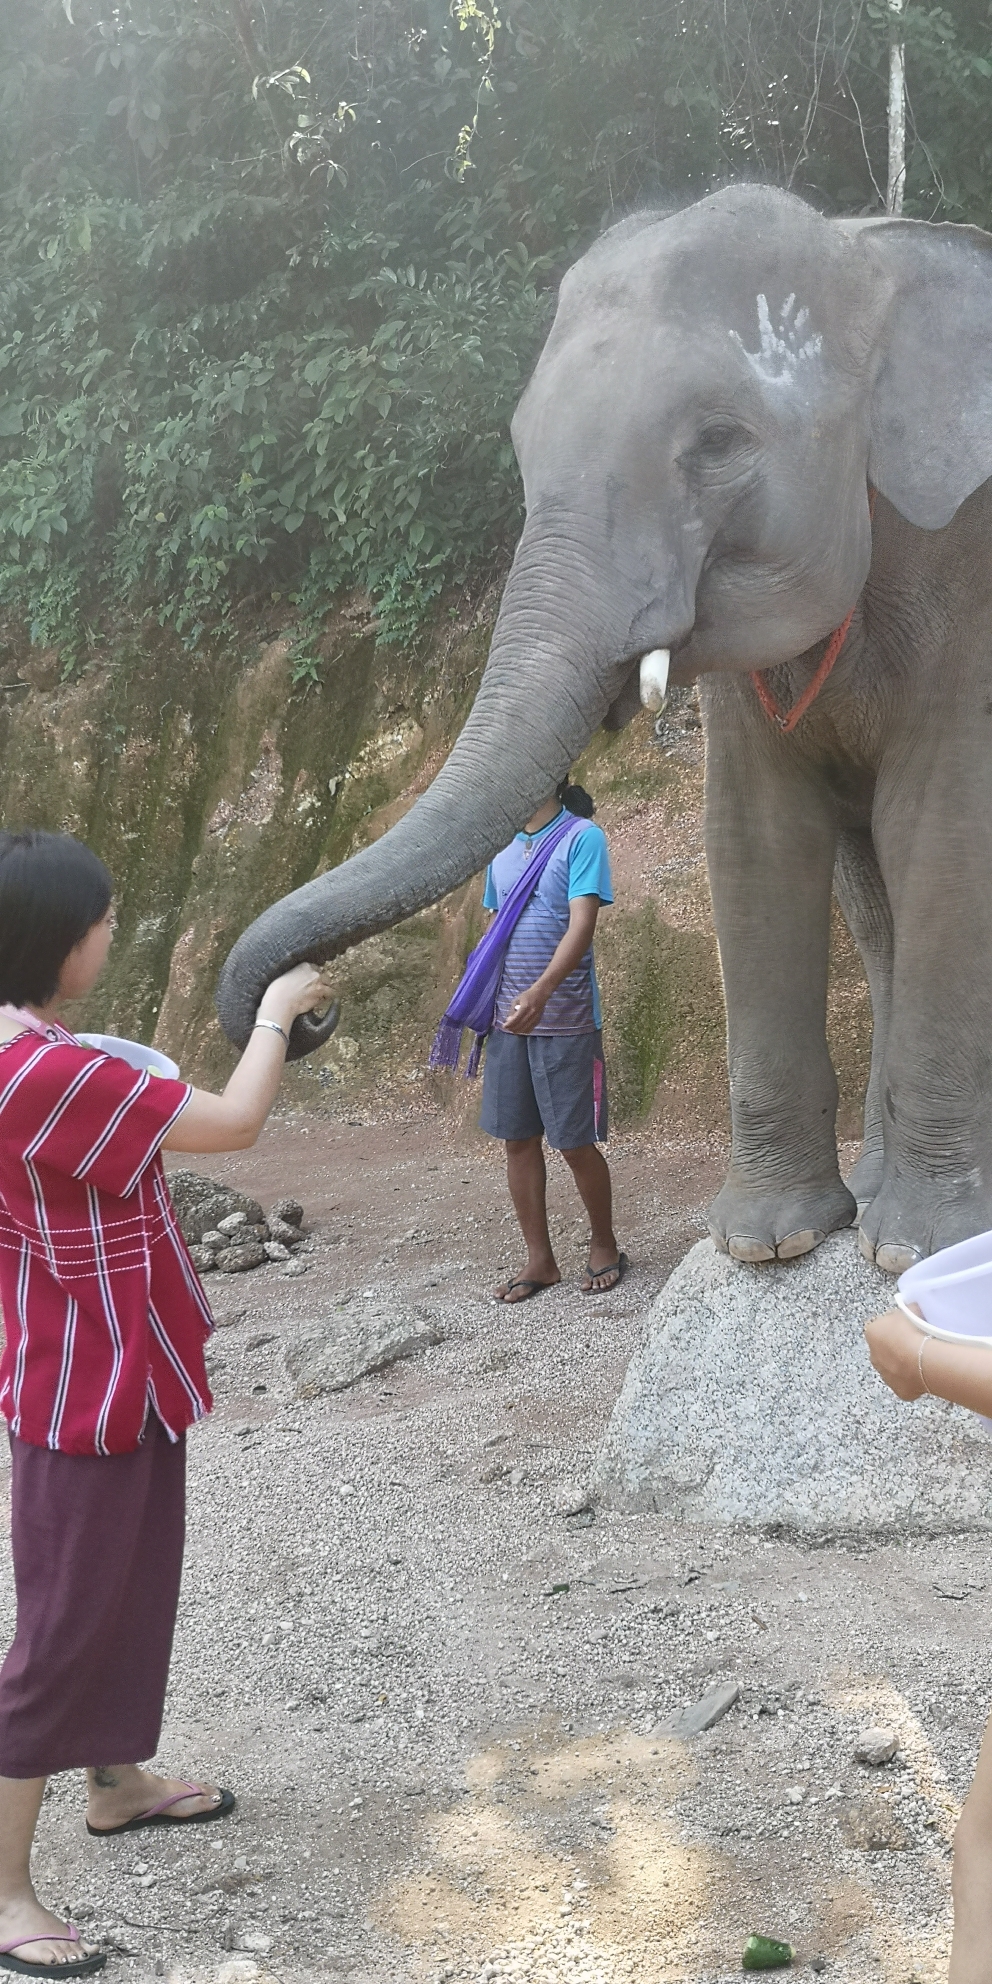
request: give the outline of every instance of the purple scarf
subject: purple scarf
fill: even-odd
[[[476,1036],[465,1071],[466,1078],[476,1076],[484,1043],[493,1026],[499,986],[509,942],[523,912],[531,898],[553,852],[576,823],[574,815],[567,812],[561,823],[546,832],[519,878],[508,893],[492,923],[467,960],[463,976],[440,1023],[429,1055],[430,1068],[458,1068],[462,1030],[468,1027]]]

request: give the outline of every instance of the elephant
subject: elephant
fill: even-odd
[[[906,219],[829,217],[779,188],[728,186],[679,211],[638,213],[607,230],[564,276],[551,330],[511,423],[527,508],[477,698],[450,756],[426,793],[382,840],[273,905],[235,943],[218,985],[218,1013],[232,1042],[244,1043],[268,980],[299,959],[323,960],[430,904],[480,870],[543,801],[601,725],[617,728],[638,710],[641,662],[667,650],[673,683],[699,682],[705,734],[705,843],[726,1005],[732,1144],[729,1174],[708,1215],[716,1244],[747,1262],[796,1257],[859,1216],[861,1251],[888,1273],[992,1225],[992,251],[992,237],[976,228]],[[838,1091],[825,1031],[831,889],[862,955],[873,1007],[873,1035],[862,1153],[847,1184],[840,1175],[835,1126]],[[295,1026],[291,1052],[306,1053],[326,1032],[311,1017]]]

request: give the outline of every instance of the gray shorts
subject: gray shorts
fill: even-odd
[[[486,1044],[480,1127],[494,1138],[517,1141],[544,1135],[552,1149],[567,1150],[608,1139],[608,1103],[601,1033],[516,1035],[495,1029]]]

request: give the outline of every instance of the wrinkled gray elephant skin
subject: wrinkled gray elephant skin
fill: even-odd
[[[743,1260],[790,1258],[852,1220],[861,1202],[863,1250],[889,1271],[992,1224],[992,336],[992,237],[970,228],[910,221],[827,220],[781,191],[729,188],[674,216],[642,215],[609,231],[564,279],[554,325],[512,425],[528,508],[478,698],[450,758],[428,791],[383,840],[274,906],[240,938],[226,966],[217,1002],[229,1037],[243,1043],[265,983],[293,960],[330,956],[434,901],[479,870],[524,822],[603,722],[617,725],[634,712],[640,658],[655,647],[672,650],[674,681],[701,677],[707,739],[707,850],[726,997],[733,1132],[732,1170],[710,1213],[713,1238]],[[839,1175],[835,1137],[836,1083],[824,1036],[831,886],[863,956],[874,1006],[874,1036],[863,1154],[847,1189]],[[812,679],[829,634],[856,608],[835,670],[791,736],[766,717],[748,674],[758,668],[785,709]],[[314,1025],[296,1034],[294,1052],[321,1039]]]

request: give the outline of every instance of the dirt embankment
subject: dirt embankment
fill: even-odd
[[[86,838],[107,860],[118,884],[120,928],[108,979],[76,1024],[153,1039],[201,1083],[223,1079],[233,1060],[213,1013],[213,991],[221,964],[237,934],[268,904],[382,835],[429,784],[459,731],[484,666],[497,600],[494,591],[444,625],[420,654],[376,650],[375,629],[361,600],[328,618],[320,645],[320,683],[293,688],[291,635],[274,615],[234,652],[190,656],[157,632],[137,630],[76,680],[62,681],[59,656],[0,641],[0,816],[4,824],[65,828]],[[724,1125],[723,1011],[702,844],[702,739],[693,699],[680,693],[658,738],[646,713],[619,735],[596,735],[578,771],[594,792],[611,845],[617,905],[601,922],[598,950],[616,1123],[631,1123],[654,1113],[706,1133]],[[426,1074],[426,1049],[466,953],[481,931],[478,881],[341,959],[342,1022],[329,1046],[289,1075],[290,1098],[331,1117],[404,1104],[414,1091],[462,1116],[468,1104],[464,1084]],[[867,995],[856,953],[837,917],[829,1031],[842,1086],[841,1134],[856,1133],[870,1041]]]

